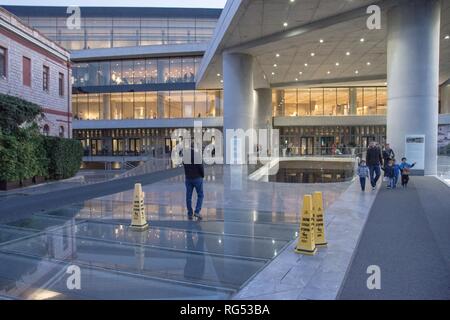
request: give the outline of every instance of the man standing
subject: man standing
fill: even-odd
[[[380,148],[376,145],[374,141],[372,141],[369,146],[366,156],[366,162],[369,168],[370,181],[372,186],[372,190],[375,190],[376,184],[380,176],[381,172],[381,165],[383,164],[383,160]]]
[[[183,159],[183,163],[185,174],[186,196],[186,202],[188,217],[189,220],[192,220],[194,215],[199,221],[203,218],[200,213],[204,196],[203,191],[203,187],[204,169],[201,154],[194,149],[194,145],[191,146],[190,153],[190,159]],[[193,213],[192,204],[192,197],[194,188],[196,190],[197,196],[197,201],[195,210]]]

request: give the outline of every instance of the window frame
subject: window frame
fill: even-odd
[[[4,51],[3,57],[4,56],[3,66],[4,74],[0,74],[0,77],[7,79],[8,77],[8,48],[1,46],[0,45],[0,49]]]
[[[43,66],[42,79],[42,90],[48,93],[50,92],[50,68],[49,66],[44,64]]]
[[[63,97],[65,94],[64,86],[65,82],[65,78],[64,73],[60,72],[58,74],[58,92],[60,97]]]
[[[31,58],[30,58],[26,56],[22,56],[22,82],[23,86],[32,87],[32,80],[31,75],[32,63]],[[25,70],[25,61],[28,61],[29,63],[29,67],[28,72],[26,75]],[[28,81],[25,80],[27,79]]]

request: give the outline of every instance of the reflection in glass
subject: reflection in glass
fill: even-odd
[[[123,119],[122,118],[122,93],[111,93],[111,105],[112,115],[112,119],[117,120]]]
[[[146,112],[146,104],[145,99],[146,97],[145,92],[137,92],[135,93],[134,94],[134,119],[145,119],[146,117],[145,110]]]
[[[377,90],[377,114],[380,115],[385,115],[387,110],[387,88],[383,87],[378,87]]]
[[[325,88],[324,91],[324,115],[327,116],[331,116],[336,114],[336,88]]]
[[[310,89],[298,89],[298,115],[301,116],[310,115]]]
[[[123,93],[122,100],[123,98],[123,119],[127,120],[129,119],[133,119],[134,113],[134,95],[131,91],[131,93]]]
[[[181,91],[171,91],[170,94],[170,118],[181,118],[182,116],[181,109],[182,111],[182,95]]]
[[[149,59],[147,60],[146,61],[146,83],[157,83],[157,59]]]
[[[155,92],[147,92],[146,95],[146,118],[149,119],[156,119],[157,117],[157,93]]]
[[[284,95],[285,115],[286,116],[298,116],[297,105],[297,90],[295,89],[286,89]]]
[[[135,60],[134,63],[134,71],[133,69],[134,77],[134,84],[143,84],[147,82],[145,82],[146,70],[146,65],[145,60]]]
[[[347,88],[337,88],[337,110],[336,114],[339,115],[349,115],[349,89]]]
[[[183,82],[194,82],[194,58],[183,58],[182,61],[182,74]]]
[[[364,103],[364,114],[367,115],[375,115],[376,113],[376,88],[364,88],[364,97],[363,95]]]
[[[134,83],[134,64],[133,60],[126,60],[122,61],[122,75],[123,85],[129,85]]]
[[[157,71],[158,69],[157,83],[165,83],[169,82],[170,75],[169,70],[169,59],[158,59],[158,64]]]
[[[319,116],[323,115],[323,88],[312,88],[311,91],[311,103],[312,115]]]
[[[199,117],[198,118],[202,117],[206,117],[207,113],[206,93],[205,91],[195,91],[195,117]]]
[[[111,84],[114,85],[119,85],[123,84],[122,75],[122,61],[111,61]]]
[[[194,116],[194,91],[183,91],[183,117],[186,118],[193,118]]]

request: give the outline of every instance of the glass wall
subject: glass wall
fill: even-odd
[[[74,94],[72,97],[72,108],[75,120],[115,120],[138,119],[179,118],[211,117],[222,116],[222,103],[223,99],[221,90],[188,90],[184,91],[168,91],[134,92],[90,94]]]
[[[208,18],[169,18],[159,17],[155,18],[137,17],[110,18],[98,17],[85,17],[81,16],[81,25],[80,29],[69,30],[66,25],[66,17],[33,17],[21,16],[20,18],[29,25],[37,29],[52,40],[58,43],[69,50],[74,50],[117,47],[151,45],[195,43],[200,43],[209,41],[214,31],[218,19]]]
[[[280,133],[280,145],[282,152],[289,156],[301,155],[338,154],[358,154],[365,151],[371,141],[376,141],[384,145],[386,138],[386,126],[311,126],[307,127],[295,126],[288,126],[284,127],[279,127]]]
[[[149,83],[180,83],[193,82],[202,57],[177,57],[175,58],[143,59],[104,61],[100,62],[74,63],[72,72],[73,80],[73,85],[77,87],[87,86],[110,85],[151,84]]]
[[[272,97],[273,112],[275,116],[306,116],[310,115],[317,116],[334,116],[357,115],[385,115],[387,103],[387,87],[360,87],[342,88],[302,88],[296,89],[274,90]]]

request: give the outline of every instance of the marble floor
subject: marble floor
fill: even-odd
[[[242,166],[214,166],[206,169],[204,208],[202,212],[204,220],[200,222],[187,220],[184,205],[184,177],[180,176],[144,186],[146,210],[150,226],[148,230],[139,232],[129,228],[132,202],[132,190],[89,200],[85,202],[46,212],[0,226],[0,296],[25,299],[215,299],[246,298],[254,296],[253,287],[261,294],[266,293],[275,299],[280,292],[278,284],[273,291],[258,290],[258,282],[267,280],[264,275],[271,277],[270,284],[278,280],[270,270],[274,270],[288,282],[300,282],[319,268],[325,270],[322,276],[325,287],[313,283],[300,289],[288,287],[303,293],[292,298],[308,298],[308,290],[328,288],[337,284],[327,268],[337,263],[342,270],[346,264],[339,259],[340,252],[329,252],[321,263],[292,265],[294,269],[302,269],[303,278],[295,278],[298,272],[286,273],[284,258],[293,261],[307,261],[290,250],[298,234],[298,224],[303,195],[318,191],[323,191],[326,211],[333,209],[333,215],[329,215],[328,222],[345,225],[330,236],[348,256],[352,249],[345,242],[348,233],[358,234],[348,227],[360,228],[357,222],[348,224],[346,219],[362,220],[357,208],[364,209],[363,199],[353,197],[352,182],[323,184],[295,184],[248,181],[247,168]],[[70,290],[67,286],[67,268],[74,265],[81,269],[81,290]],[[338,206],[342,195],[350,197]],[[346,211],[351,204],[356,211]]]

